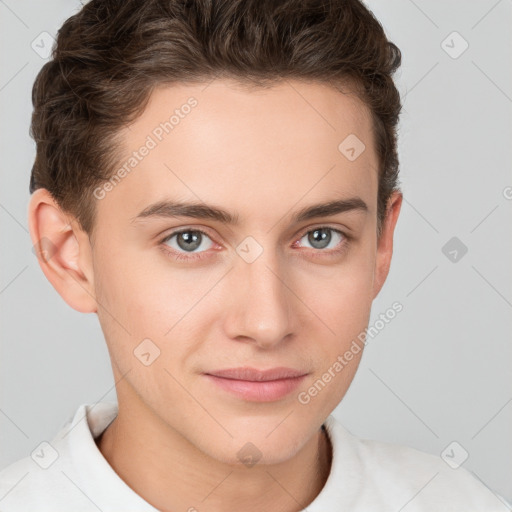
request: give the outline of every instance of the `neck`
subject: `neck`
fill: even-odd
[[[211,512],[224,512],[237,509],[249,512],[264,510],[279,510],[287,512],[299,512],[312,502],[321,491],[330,473],[332,458],[332,447],[326,432],[321,428],[293,458],[282,463],[267,465],[257,464],[249,469],[225,464],[204,454],[168,425],[164,425],[149,414],[129,414],[122,408],[120,403],[118,416],[96,441],[98,448],[110,465],[123,481],[152,506],[163,512],[175,510],[207,510]]]

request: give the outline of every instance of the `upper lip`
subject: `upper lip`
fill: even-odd
[[[289,378],[295,378],[306,375],[307,372],[285,367],[277,367],[264,370],[260,370],[248,367],[239,367],[212,371],[207,373],[209,375],[231,379],[251,381],[268,381]]]

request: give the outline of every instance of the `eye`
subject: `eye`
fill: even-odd
[[[198,260],[204,257],[208,257],[207,253],[215,244],[207,233],[203,230],[190,228],[185,228],[172,232],[160,241],[160,246],[166,255],[174,259],[187,261]],[[337,255],[347,250],[350,242],[350,237],[338,229],[326,226],[322,226],[305,232],[299,239],[299,247],[304,247],[302,240],[305,239],[308,244],[314,249],[313,256],[317,256]],[[293,246],[297,247],[298,242],[294,242]],[[325,249],[331,246],[330,250]]]
[[[171,247],[172,251],[164,248],[165,251],[178,259],[194,259],[202,256],[199,255],[193,256],[188,256],[198,252],[200,253],[204,252],[212,247],[213,243],[209,236],[204,231],[196,229],[192,229],[188,228],[173,232],[164,238],[160,243],[165,247]],[[204,243],[206,239],[210,241],[210,243]],[[197,250],[202,248],[202,250]]]
[[[307,243],[311,244],[312,248],[327,253],[335,253],[345,249],[348,243],[348,236],[341,231],[327,226],[322,226],[308,231],[302,236],[300,240],[305,239]],[[324,250],[330,246],[331,250]],[[301,241],[301,246],[304,246]]]

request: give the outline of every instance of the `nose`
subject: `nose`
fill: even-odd
[[[263,349],[269,349],[283,342],[293,331],[292,324],[293,318],[291,300],[293,296],[290,285],[286,281],[286,276],[280,268],[278,259],[267,254],[271,251],[265,251],[253,263],[247,263],[241,259],[235,263],[235,268],[229,275],[230,310],[225,317],[225,327],[226,333],[230,338],[254,343]]]

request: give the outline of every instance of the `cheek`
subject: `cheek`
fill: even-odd
[[[138,336],[148,329],[161,335],[170,327],[171,322],[178,317],[189,301],[187,297],[193,295],[189,280],[178,272],[174,272],[165,266],[165,256],[160,254],[154,247],[149,255],[144,251],[119,250],[113,246],[109,247],[105,245],[102,253],[98,255],[98,281],[97,286],[98,298],[115,319],[124,324],[127,331]]]
[[[143,258],[133,256],[127,251],[119,251],[116,246],[110,246],[101,245],[103,251],[98,254],[95,272],[95,288],[98,305],[98,317],[112,356],[121,368],[127,370],[135,360],[133,351],[145,338],[154,339],[158,347],[163,333],[169,329],[169,318],[166,314],[172,304],[169,300],[171,293],[163,284],[159,285],[155,275],[146,267],[141,265]]]
[[[196,348],[196,340],[201,340],[204,334],[201,330],[210,324],[215,313],[208,298],[208,293],[219,277],[209,273],[179,270],[166,265],[164,257],[148,265],[142,265],[145,256],[134,254],[131,259],[125,251],[122,258],[106,258],[97,281],[98,301],[103,305],[98,315],[112,354],[121,370],[126,371],[137,361],[134,357],[134,351],[146,353],[145,348],[158,355],[154,365],[169,368],[181,365]]]
[[[183,294],[187,292],[187,287],[178,286],[168,275],[165,280],[145,270],[127,265],[125,260],[122,265],[105,265],[103,275],[98,287],[100,292],[98,298],[103,304],[102,313],[98,315],[112,360],[121,375],[126,375],[126,381],[143,397],[145,402],[157,406],[159,397],[166,396],[181,397],[180,387],[169,374],[176,376],[186,363],[189,351],[195,349],[186,337],[191,335],[188,331],[189,321],[193,316],[193,310],[186,314],[194,301],[192,297],[184,299]]]
[[[352,251],[348,257],[336,264],[322,268],[318,268],[303,275],[301,289],[301,296],[307,298],[306,302],[324,323],[331,328],[330,331],[341,343],[349,336],[356,334],[362,328],[366,327],[369,317],[372,302],[374,262],[374,257],[371,250],[362,250]]]
[[[298,395],[298,402],[305,407],[304,411],[321,410],[321,414],[328,415],[340,403],[349,388],[358,368],[364,349],[364,333],[369,321],[371,309],[372,273],[367,262],[363,261],[356,265],[351,265],[342,270],[334,272],[321,291],[319,287],[311,287],[310,292],[314,297],[314,305],[311,309],[318,313],[314,320],[315,326],[310,327],[317,341],[315,345],[317,364],[315,373],[306,386],[301,389],[302,394]]]

